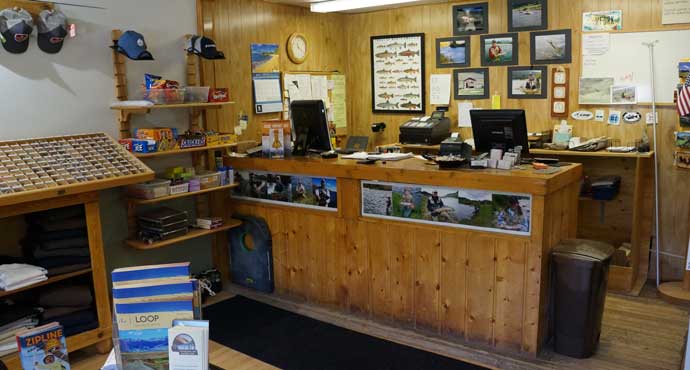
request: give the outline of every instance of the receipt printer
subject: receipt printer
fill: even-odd
[[[450,136],[450,119],[445,116],[445,112],[441,111],[434,111],[430,117],[415,118],[401,125],[399,139],[400,143],[407,144],[416,144],[435,145],[440,143]]]

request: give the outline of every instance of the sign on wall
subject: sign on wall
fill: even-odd
[[[531,196],[527,194],[518,194],[444,187],[368,181],[362,181],[362,216],[381,218],[456,227],[520,235],[531,235]]]
[[[690,0],[663,0],[662,20],[662,24],[671,24],[690,23]]]
[[[335,178],[285,174],[260,171],[239,170],[235,172],[235,183],[240,185],[233,190],[233,197],[237,198],[298,207],[319,209],[320,210],[337,211],[337,183]]]

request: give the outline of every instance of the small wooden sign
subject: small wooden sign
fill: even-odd
[[[552,117],[563,118],[567,118],[569,115],[569,69],[562,67],[556,67],[552,69],[552,75],[551,108],[551,113]]]

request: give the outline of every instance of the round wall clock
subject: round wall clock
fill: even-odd
[[[306,59],[308,55],[308,43],[306,38],[303,34],[299,33],[294,33],[288,38],[287,49],[288,55],[291,61],[296,64],[302,64]]]

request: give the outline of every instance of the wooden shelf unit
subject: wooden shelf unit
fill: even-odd
[[[24,292],[75,277],[91,274],[91,281],[93,285],[94,303],[97,312],[98,328],[72,336],[67,338],[67,345],[70,351],[78,350],[95,344],[99,353],[108,353],[112,347],[112,320],[109,289],[104,256],[98,193],[94,191],[53,197],[47,200],[37,200],[5,205],[0,206],[0,218],[6,218],[20,216],[31,213],[72,206],[80,205],[84,206],[91,262],[90,268],[55,276],[45,281],[23,288],[8,292],[0,292],[0,297],[5,297]],[[10,370],[21,370],[21,365],[17,353],[0,358],[3,364]]]
[[[69,279],[73,277],[84,275],[89,273],[93,270],[89,267],[87,268],[72,272],[53,276],[44,281],[33,284],[29,286],[24,287],[10,291],[0,291],[0,298],[8,296],[29,290],[43,286],[49,285],[55,283]]]
[[[128,198],[128,203],[136,205],[153,204],[181,198],[189,197],[194,196],[215,192],[231,189],[240,185],[236,184],[231,184],[229,185],[221,186],[202,190],[194,192],[189,192],[171,195],[163,197],[151,199]]]
[[[152,243],[148,243],[140,240],[127,240],[126,244],[131,247],[138,250],[149,250],[163,248],[180,242],[218,233],[231,229],[240,225],[241,221],[233,219],[225,220],[223,225],[217,228],[208,230],[204,229],[193,228],[186,234],[179,237]]]
[[[132,248],[139,250],[147,250],[160,248],[207,235],[214,235],[213,248],[213,254],[218,255],[226,246],[226,236],[221,232],[240,225],[240,221],[224,217],[227,212],[221,204],[226,197],[220,196],[220,190],[232,188],[236,185],[229,185],[197,192],[180,194],[147,201],[128,199],[128,215],[129,237],[124,243]],[[196,197],[196,215],[209,215],[226,219],[225,223],[222,227],[211,230],[194,229],[187,234],[181,237],[150,244],[144,241],[136,240],[136,227],[137,207],[143,205],[154,204],[185,197]],[[235,104],[235,102],[225,102],[223,103],[192,103],[155,105],[148,107],[110,107],[118,113],[118,120],[120,128],[120,138],[131,138],[130,119],[133,114],[145,114],[157,109],[189,109],[189,130],[195,132],[200,131],[204,127],[206,109],[219,109]],[[232,143],[194,148],[148,153],[134,154],[138,159],[145,159],[184,154],[191,154],[194,167],[211,170],[215,168],[213,151],[237,147],[240,143]],[[113,62],[116,98],[121,101],[128,99],[127,85],[126,60],[124,56],[113,50]],[[199,57],[185,52],[186,60],[186,78],[187,86],[197,86],[199,82]],[[119,30],[112,30],[112,39],[117,40],[123,32]],[[230,272],[220,271],[226,276]],[[191,35],[184,36],[189,39]]]

